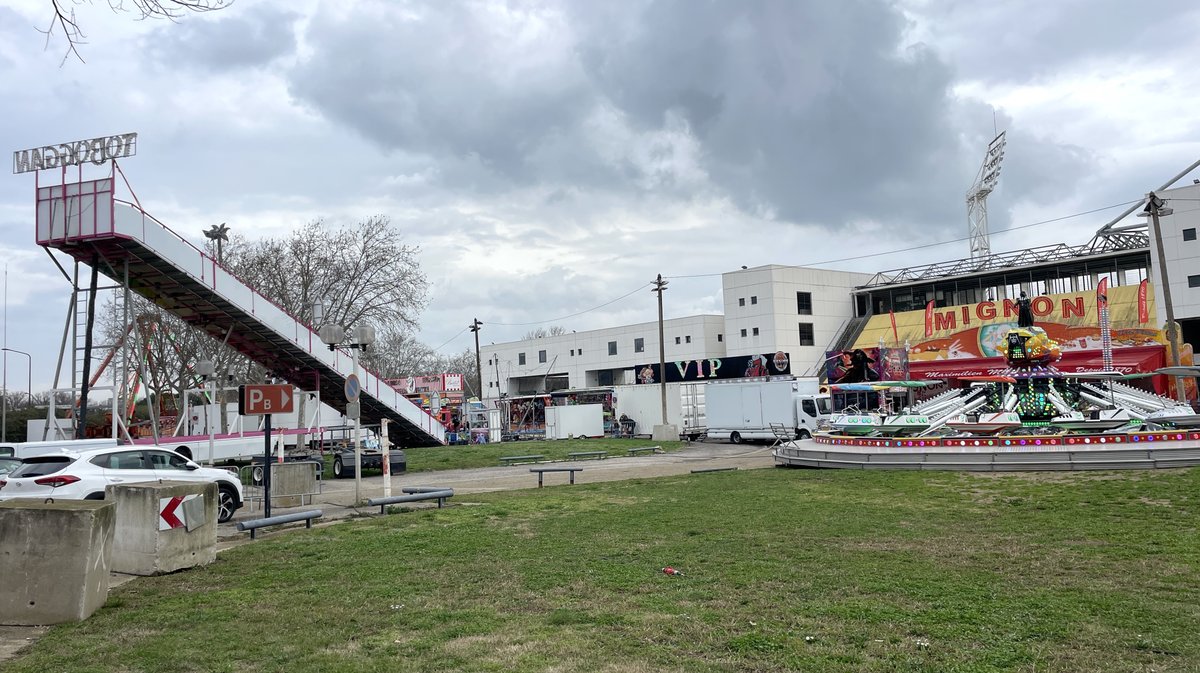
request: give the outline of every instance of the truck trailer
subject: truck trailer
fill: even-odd
[[[810,438],[822,420],[827,419],[831,412],[829,395],[819,393],[820,384],[816,378],[799,378],[727,382],[714,381],[706,384],[705,405],[709,438],[727,440],[736,443],[748,440],[776,440],[772,425],[782,425],[797,439]]]

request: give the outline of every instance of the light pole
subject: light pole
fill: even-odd
[[[664,280],[659,273],[653,284],[655,288],[651,291],[657,293],[660,361],[659,373],[661,397],[661,422],[662,426],[667,426],[667,397],[665,375],[665,346],[663,312],[663,294],[669,281]]]
[[[1168,335],[1172,357],[1172,366],[1177,367],[1181,366],[1179,336],[1175,321],[1160,225],[1159,217],[1173,214],[1173,209],[1164,207],[1165,202],[1153,192],[1147,194],[1147,204],[1140,216],[1150,218],[1153,236],[1156,243],[1156,254],[1155,264],[1158,266],[1161,280]],[[1179,401],[1186,404],[1186,394],[1182,377],[1175,376],[1176,397]]]
[[[212,418],[212,409],[216,401],[215,380],[214,376],[215,366],[211,360],[200,360],[195,367],[196,373],[204,378],[209,395],[208,403],[205,407],[204,419],[208,432],[208,465],[212,465],[214,457],[215,431],[215,425]],[[269,469],[268,465],[265,469]]]
[[[368,324],[359,324],[352,331],[348,340],[347,331],[343,326],[335,324],[324,324],[319,329],[319,337],[331,350],[335,350],[339,345],[352,350],[353,376],[357,380],[359,372],[359,352],[367,349],[376,339],[374,327]],[[361,440],[360,436],[361,426],[361,408],[357,399],[347,401],[347,414],[354,422],[352,440],[354,445],[355,507],[361,500]],[[383,455],[380,460],[388,462],[389,456]]]
[[[228,235],[228,227],[225,222],[218,225],[214,225],[209,229],[203,232],[206,238],[214,241],[216,246],[217,258],[218,264],[223,264],[223,250],[222,243],[229,240]]]
[[[6,353],[18,353],[25,356],[25,397],[30,405],[34,404],[34,357],[22,350],[11,348],[5,347],[0,349]],[[0,422],[4,427],[0,440],[8,441],[8,357],[4,358],[4,413],[0,414],[5,417]]]
[[[476,356],[476,369],[478,385],[480,385],[479,395],[478,396],[481,401],[484,397],[482,387],[481,360],[480,356],[479,333],[482,324],[476,317],[469,328],[474,333]]]

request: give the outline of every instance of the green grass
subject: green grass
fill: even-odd
[[[615,673],[661,671],[1200,671],[1200,539],[1196,528],[1200,470],[986,476],[951,473],[758,470],[671,477],[456,497],[457,505],[292,532],[226,551],[213,566],[133,582],[113,591],[107,606],[84,623],[56,627],[5,669],[17,673],[52,671],[606,671]],[[667,564],[683,570],[682,578],[660,573]]]

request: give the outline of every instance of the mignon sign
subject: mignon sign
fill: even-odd
[[[127,133],[17,151],[13,152],[13,162],[14,174],[80,165],[87,163],[101,165],[110,160],[136,155],[137,133]]]

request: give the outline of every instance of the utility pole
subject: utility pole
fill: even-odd
[[[1167,324],[1166,328],[1172,356],[1172,366],[1181,367],[1179,336],[1174,314],[1167,271],[1159,217],[1172,214],[1174,209],[1163,207],[1166,203],[1153,192],[1147,194],[1147,204],[1143,213],[1149,215],[1152,227],[1152,234],[1156,243],[1157,258],[1155,262],[1159,269]],[[1186,394],[1183,377],[1175,376],[1176,397],[1180,402],[1186,404]]]
[[[483,392],[481,368],[480,348],[479,339],[479,332],[482,324],[476,317],[469,328],[474,334],[476,357],[476,366],[477,382],[480,387],[478,395],[481,401],[484,397]]]
[[[661,397],[662,426],[667,426],[667,396],[665,376],[665,345],[663,311],[663,294],[669,282],[664,280],[659,273],[653,284],[655,288],[651,291],[657,294],[659,338],[660,364],[659,373]]]

